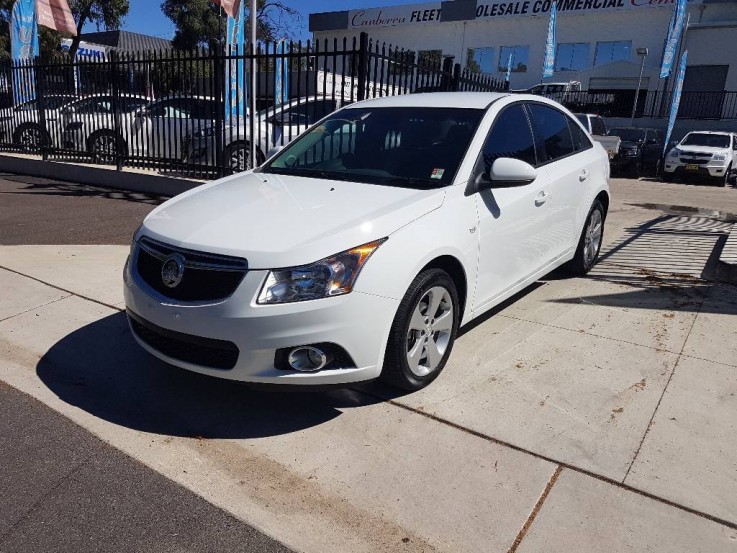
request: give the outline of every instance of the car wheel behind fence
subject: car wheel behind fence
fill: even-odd
[[[103,164],[112,164],[116,162],[117,142],[115,134],[109,131],[102,131],[94,134],[90,137],[89,142],[88,150],[95,162]]]
[[[28,124],[19,126],[14,135],[14,143],[21,146],[26,152],[38,152],[42,146],[48,146],[50,143],[50,139],[47,132],[43,130],[40,126],[33,124]]]

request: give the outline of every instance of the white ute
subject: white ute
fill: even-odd
[[[256,170],[234,175],[181,194],[153,210],[136,233],[124,272],[125,303],[133,335],[142,347],[166,362],[203,374],[251,383],[301,385],[336,385],[381,378],[389,384],[415,391],[436,379],[449,358],[459,328],[564,263],[575,274],[586,274],[598,257],[609,200],[607,155],[566,108],[537,96],[488,93],[431,93],[380,98],[353,104],[327,116]]]
[[[698,131],[689,133],[667,154],[662,175],[663,180],[669,180],[675,177],[687,178],[692,177],[711,182],[719,186],[724,186],[737,175],[737,134],[726,132],[718,132]]]

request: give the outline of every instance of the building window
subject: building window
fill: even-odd
[[[485,48],[469,48],[467,51],[466,67],[468,71],[475,73],[491,74],[495,72],[493,65],[494,63],[494,48],[490,47]]]
[[[610,63],[617,61],[625,60],[626,61],[631,59],[632,41],[613,41],[611,42],[597,42],[594,65],[598,65]]]
[[[498,71],[502,73],[506,73],[510,57],[511,57],[512,72],[526,72],[528,66],[529,46],[502,46],[500,49],[500,53],[498,67]]]
[[[418,50],[418,62],[425,66],[440,66],[442,63],[442,50]]]
[[[558,45],[555,63],[555,71],[574,71],[583,69],[588,66],[590,47],[589,43],[564,43]]]

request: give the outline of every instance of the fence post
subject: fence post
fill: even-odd
[[[361,32],[359,42],[358,68],[357,75],[358,82],[357,93],[357,100],[362,102],[366,97],[366,87],[368,75],[368,51],[369,47],[368,34],[364,32]]]
[[[225,104],[224,89],[229,95],[229,82],[227,87],[224,86],[226,77],[225,64],[230,64],[229,60],[225,59],[226,54],[226,50],[225,46],[221,44],[216,48],[213,62],[214,80],[214,96],[220,113],[214,113],[215,125],[214,133],[215,141],[215,147],[214,158],[217,168],[217,174],[220,179],[225,175],[223,144],[224,140],[224,130]]]
[[[43,85],[45,78],[45,69],[41,60],[40,56],[36,56],[32,65],[27,66],[29,71],[35,69],[35,91],[36,103],[38,114],[38,121],[40,129],[40,136],[39,134],[41,156],[44,161],[48,160],[48,152],[46,142],[46,135],[51,136],[48,132],[46,124],[45,103],[45,91]]]
[[[119,57],[117,51],[110,51],[110,57],[109,66],[112,90],[112,100],[113,120],[115,140],[115,158],[117,171],[122,171],[123,167],[123,144],[121,129],[121,125],[120,84],[119,80],[118,63]]]
[[[451,90],[455,92],[460,90],[461,66],[460,62],[453,65],[453,74],[452,79]]]

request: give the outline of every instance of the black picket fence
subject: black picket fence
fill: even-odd
[[[364,99],[428,91],[504,91],[507,83],[464,71],[450,59],[424,58],[411,51],[374,42],[365,33],[354,39],[294,42],[281,49],[276,43],[263,44],[256,50],[227,55],[219,48],[186,52],[176,50],[138,53],[111,52],[105,59],[72,59],[61,53],[29,63],[12,63],[0,68],[0,137],[0,150],[39,155],[48,159],[150,169],[207,176],[219,175],[251,167],[251,158],[261,162],[272,148],[283,145],[326,115],[344,105]],[[239,83],[241,90],[256,90],[256,116],[250,117],[247,101],[232,100],[225,116],[231,81]],[[275,84],[277,71],[287,83],[280,95]],[[250,86],[251,75],[255,75],[255,87]]]
[[[551,97],[575,112],[595,113],[605,117],[631,117],[635,98],[635,90],[592,90],[588,91],[562,92]],[[684,91],[681,97],[678,114],[678,119],[697,119],[730,120],[737,119],[737,92],[724,91],[718,92]],[[652,91],[642,90],[639,94],[635,116],[637,118],[669,118],[673,96],[673,91]]]

